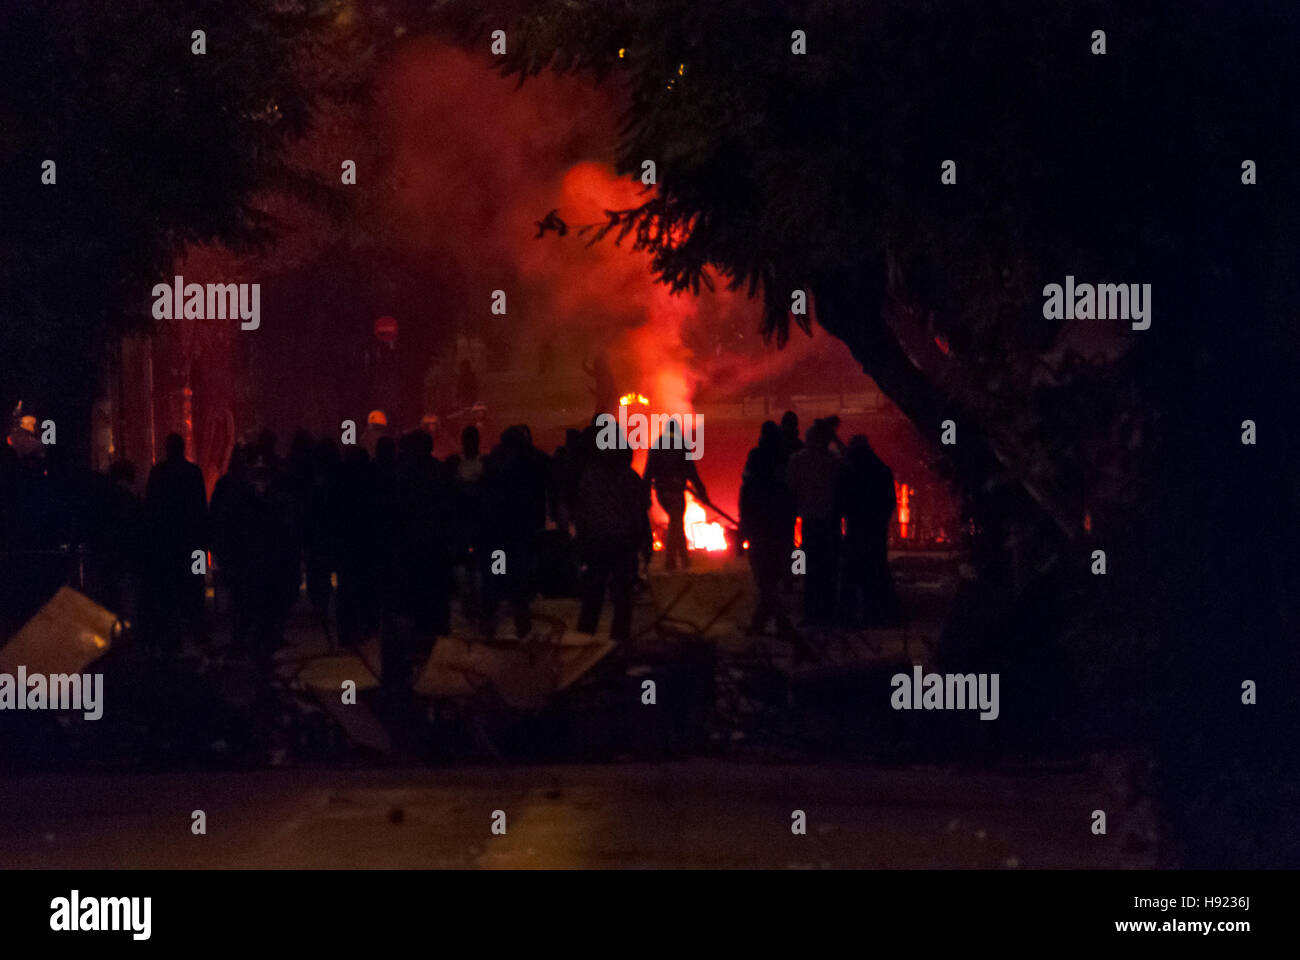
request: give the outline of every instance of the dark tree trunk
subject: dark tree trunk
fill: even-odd
[[[853,276],[840,275],[823,278],[815,285],[817,319],[825,331],[844,341],[865,372],[951,463],[960,485],[975,500],[1006,482],[1013,484],[1028,502],[1025,509],[1038,514],[1069,539],[1079,534],[1079,517],[1062,500],[1026,474],[1025,466],[998,445],[977,415],[958,400],[946,394],[914,364],[881,312],[887,295],[886,276],[883,262],[878,270],[865,270]],[[945,419],[956,424],[956,444],[943,445],[940,441]]]

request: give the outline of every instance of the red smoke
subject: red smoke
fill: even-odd
[[[729,391],[798,361],[810,349],[806,340],[780,353],[750,347],[758,339],[759,303],[723,289],[674,296],[650,274],[649,254],[632,252],[630,237],[619,247],[612,234],[593,246],[577,231],[584,225],[605,223],[605,210],[635,206],[650,196],[638,180],[615,177],[611,164],[618,107],[614,91],[594,90],[584,80],[543,74],[522,85],[494,74],[487,59],[427,39],[412,42],[396,60],[376,99],[386,106],[393,188],[385,199],[384,227],[395,243],[412,247],[463,279],[464,304],[447,304],[444,313],[471,315],[485,311],[491,289],[507,290],[512,344],[525,351],[548,336],[577,359],[608,352],[619,390],[646,393],[655,412],[689,412],[702,385]],[[697,357],[688,344],[703,324],[746,331],[746,357],[723,353]],[[569,227],[566,237],[551,231],[538,239],[536,223],[554,208]]]
[[[685,326],[699,317],[719,318],[731,310],[755,307],[725,291],[673,296],[665,285],[655,282],[650,270],[650,255],[630,250],[630,240],[618,247],[609,237],[591,246],[573,233],[547,242],[528,241],[517,250],[522,275],[537,289],[545,305],[538,318],[541,323],[581,328],[587,341],[607,345],[621,389],[641,391],[650,397],[654,411],[689,414],[700,376],[692,367],[693,356],[684,341]],[[551,202],[572,225],[602,223],[605,210],[631,207],[647,198],[640,184],[618,178],[603,164],[583,161],[567,170],[560,178]]]

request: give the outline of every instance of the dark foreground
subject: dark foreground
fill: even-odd
[[[936,768],[898,770],[749,764],[710,759],[664,764],[364,771],[280,770],[248,772],[17,777],[0,784],[0,866],[11,868],[1109,868],[1140,865],[1119,836],[1093,836],[1088,815],[1106,788],[1093,773],[972,774]],[[807,814],[807,835],[793,835],[791,814],[797,808]],[[507,833],[496,837],[490,830],[494,810],[505,811]],[[192,812],[201,809],[206,815],[207,835],[192,834]]]

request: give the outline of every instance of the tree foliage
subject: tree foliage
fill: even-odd
[[[355,95],[355,75],[325,52],[348,39],[338,20],[341,4],[211,0],[181,5],[163,0],[124,0],[112,3],[64,0],[52,3],[11,5],[0,19],[0,66],[5,94],[0,106],[0,178],[0,246],[0,401],[35,400],[45,411],[65,410],[70,434],[83,418],[106,344],[124,330],[148,324],[149,290],[188,245],[215,244],[240,252],[264,248],[274,237],[275,224],[256,199],[275,190],[329,205],[332,195],[315,176],[291,163],[287,149],[309,131],[323,99]],[[45,159],[56,162],[56,184],[40,182]],[[194,30],[204,30],[207,54],[192,53]]]

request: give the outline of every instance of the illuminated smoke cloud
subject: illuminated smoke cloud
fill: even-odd
[[[796,363],[809,347],[796,340],[791,349],[757,362],[721,353],[697,357],[689,346],[693,324],[732,322],[754,339],[758,336],[759,304],[726,290],[674,297],[651,277],[648,255],[614,244],[612,235],[590,247],[578,228],[605,221],[604,210],[642,203],[646,195],[638,181],[615,177],[611,163],[617,110],[612,92],[594,90],[579,80],[542,74],[517,89],[514,81],[496,77],[482,58],[431,40],[412,43],[396,60],[379,92],[392,145],[389,192],[382,220],[394,243],[415,249],[461,277],[466,297],[500,287],[511,291],[511,324],[522,324],[527,332],[513,342],[525,344],[555,334],[557,345],[581,356],[606,349],[621,390],[634,389],[649,395],[656,410],[690,413],[697,390],[716,376],[715,388],[735,390],[749,380]],[[570,229],[563,238],[552,232],[537,240],[537,222],[554,208]]]

